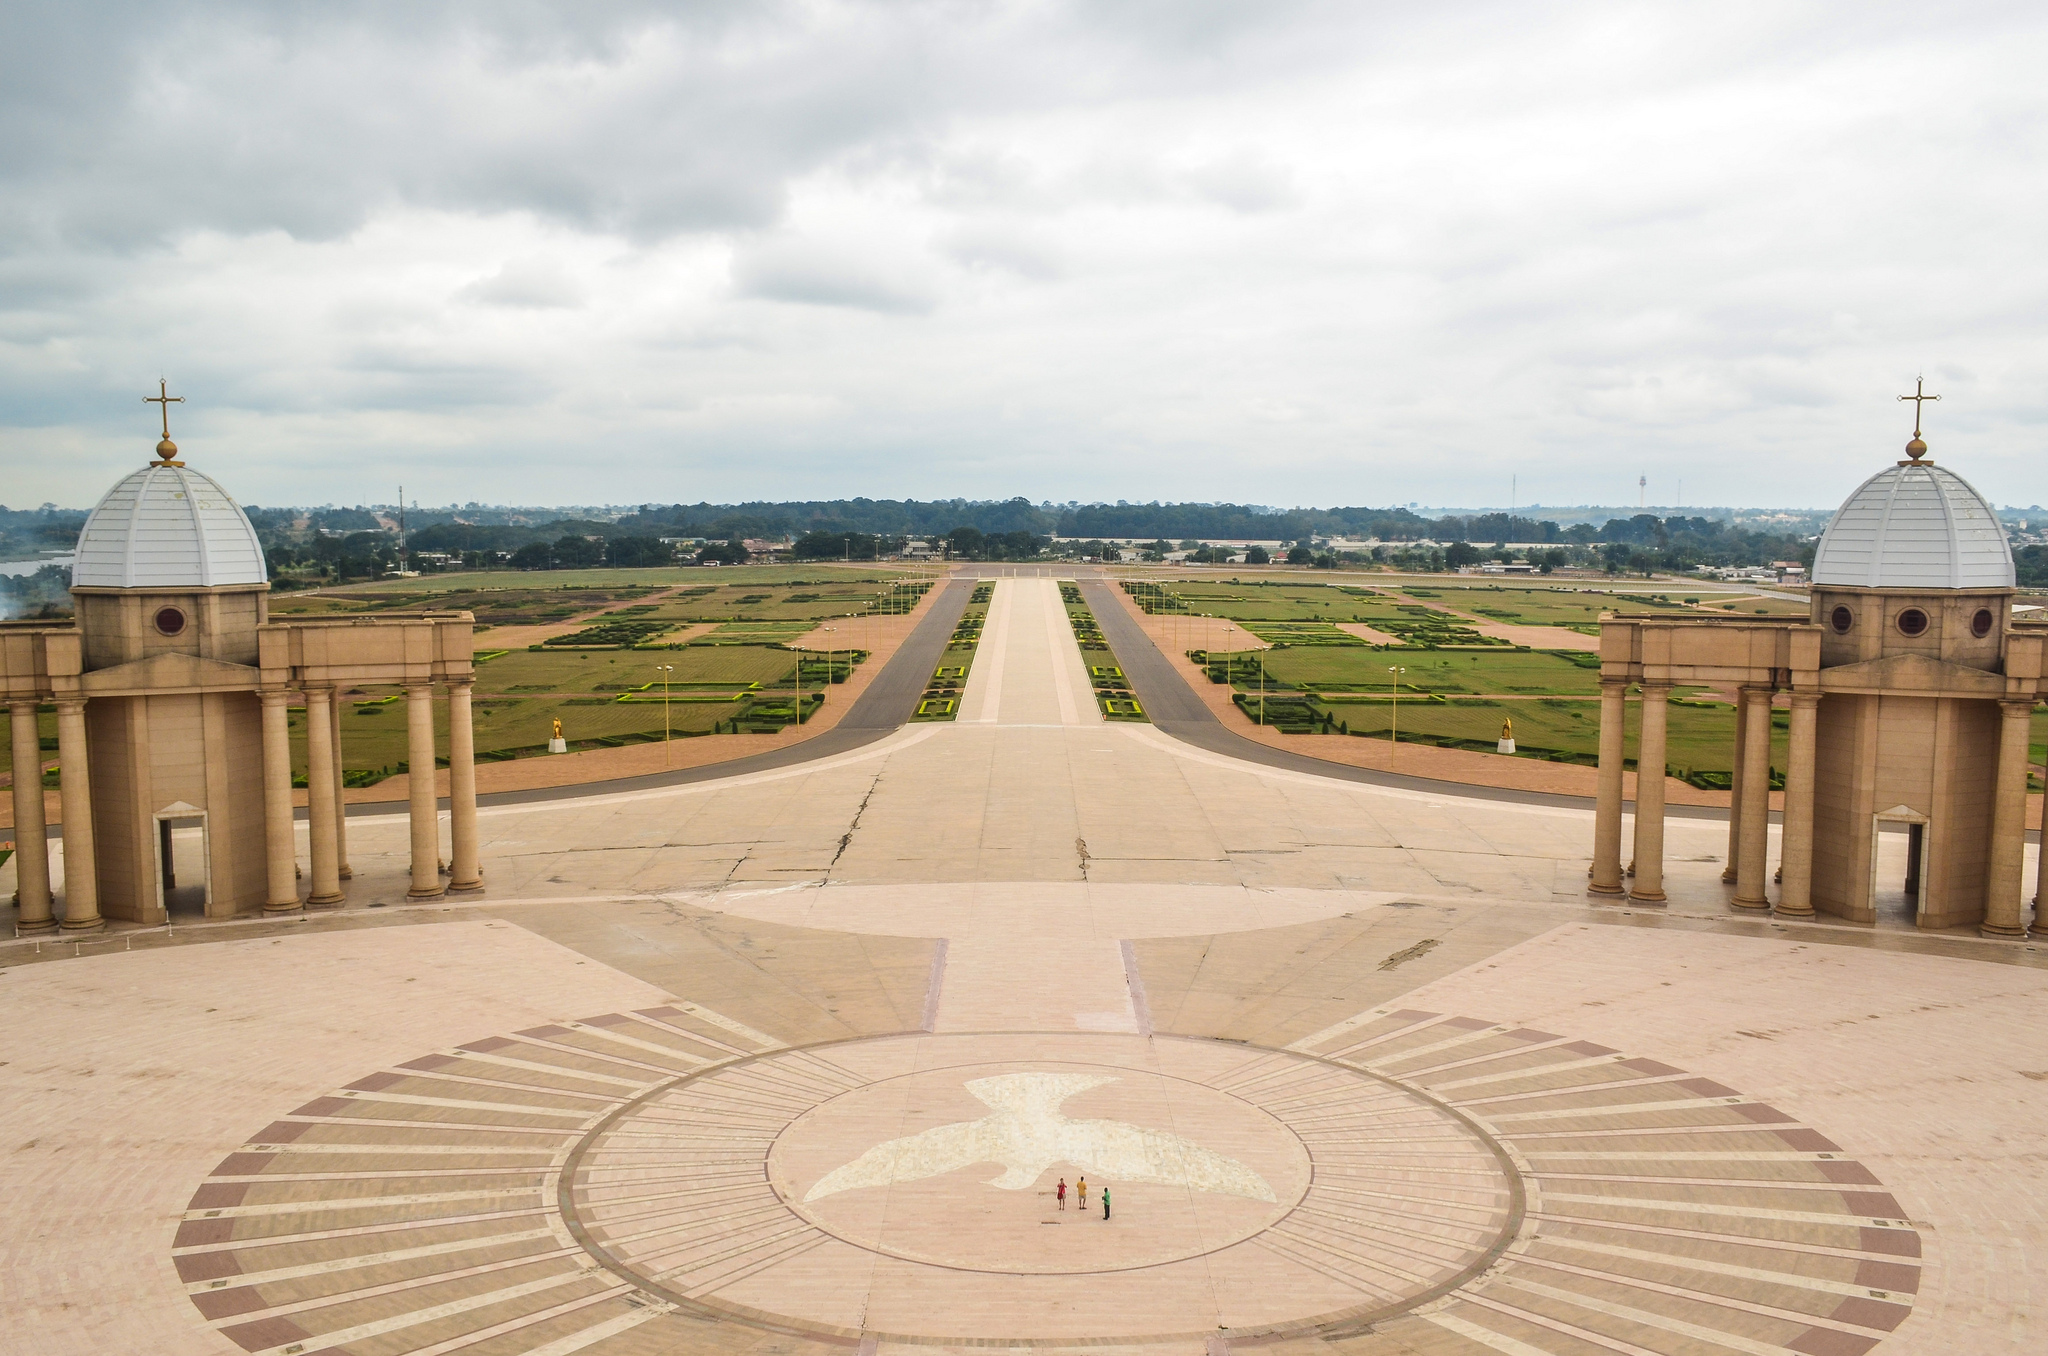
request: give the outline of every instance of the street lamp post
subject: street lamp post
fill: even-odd
[[[669,767],[671,756],[670,744],[671,738],[670,703],[670,682],[674,665],[657,665],[656,668],[661,672],[664,692],[664,764]]]
[[[1405,667],[1390,666],[1388,671],[1391,673],[1392,711],[1390,718],[1390,766],[1398,746],[1398,691],[1401,676],[1405,674]]]

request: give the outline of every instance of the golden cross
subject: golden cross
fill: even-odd
[[[167,441],[170,435],[168,429],[168,403],[183,403],[183,397],[167,397],[167,384],[164,379],[160,379],[160,395],[156,397],[144,397],[145,402],[152,403],[159,403],[163,417],[163,436]]]
[[[1916,378],[1916,393],[1912,395],[1902,395],[1897,398],[1901,401],[1914,401],[1916,405],[1915,427],[1913,435],[1916,440],[1922,436],[1920,425],[1923,401],[1937,401],[1942,398],[1938,395],[1924,395],[1924,378]]]

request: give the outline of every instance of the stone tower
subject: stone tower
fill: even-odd
[[[268,579],[260,543],[247,517],[216,481],[176,460],[172,454],[123,478],[99,501],[82,530],[72,583],[86,709],[92,807],[101,912],[110,917],[145,923],[161,919],[167,826],[196,821],[202,832],[207,913],[218,916],[264,905],[266,888],[261,708],[249,678],[258,661],[258,629],[267,622]]]
[[[2006,537],[1989,504],[1965,480],[1928,460],[1917,424],[1905,458],[1866,480],[1833,516],[1816,549],[1808,614],[1804,619],[1606,614],[1601,625],[1601,750],[1590,893],[1664,903],[1664,797],[1669,699],[1675,688],[1695,685],[1735,691],[1736,715],[1726,881],[1731,907],[1805,919],[1818,912],[1868,924],[1902,884],[1911,922],[1929,930],[1975,924],[1989,937],[2026,936],[2026,818],[2030,721],[2048,683],[2048,625],[2011,616],[2016,574]],[[1622,852],[1628,697],[1640,690],[1634,863],[1625,870]],[[1773,901],[1769,800],[1777,711],[1784,712],[1784,815]],[[1881,833],[1905,836],[1904,880],[1879,875]]]
[[[1909,458],[1872,476],[1847,499],[1820,539],[1812,571],[1811,622],[1820,628],[1820,666],[1830,694],[1817,709],[1813,899],[1820,911],[1866,921],[1874,917],[1876,838],[1880,825],[1901,825],[1908,835],[1907,892],[1920,926],[1938,928],[1983,919],[1997,784],[2007,633],[2016,574],[2004,531],[1982,496],[1962,478],[1923,459],[1926,445],[1915,438]]]

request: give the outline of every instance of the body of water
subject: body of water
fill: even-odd
[[[13,576],[30,575],[47,565],[57,565],[70,566],[76,560],[72,553],[29,560],[0,562],[0,575]]]

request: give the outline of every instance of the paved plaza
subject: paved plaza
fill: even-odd
[[[1361,1356],[1537,1356],[2039,1352],[2048,1338],[2048,951],[1880,918],[1878,926],[1777,922],[1730,911],[1724,818],[1671,818],[1662,909],[1589,901],[1590,805],[1339,775],[1101,717],[1054,579],[1000,578],[957,721],[829,736],[772,764],[482,806],[483,895],[407,905],[410,841],[403,813],[349,818],[350,904],[338,912],[1,944],[0,1147],[10,1225],[0,1237],[0,1349],[23,1352],[297,1356],[527,1356],[1027,1350]]]

